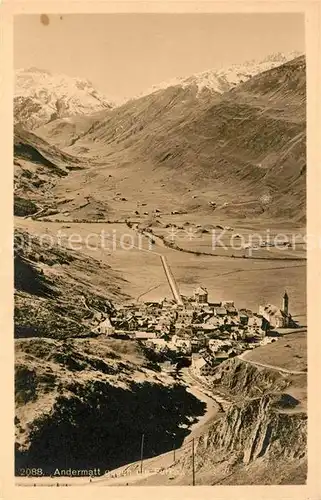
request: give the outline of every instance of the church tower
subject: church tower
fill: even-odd
[[[289,312],[289,298],[287,292],[285,291],[283,298],[282,305],[282,309],[285,315],[288,316]]]

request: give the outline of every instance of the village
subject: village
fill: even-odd
[[[280,309],[272,304],[259,306],[258,312],[253,312],[248,309],[238,309],[235,305],[233,300],[209,302],[207,289],[201,286],[196,288],[192,296],[182,296],[179,292],[176,282],[170,270],[164,266],[167,277],[173,293],[173,298],[165,298],[160,301],[152,301],[132,303],[116,307],[114,313],[98,325],[94,330],[96,334],[101,334],[111,337],[139,341],[156,353],[174,353],[178,357],[184,358],[191,367],[195,375],[202,376],[210,375],[217,365],[225,360],[238,355],[247,350],[276,341],[279,335],[278,329],[293,327],[297,326],[289,313],[289,297],[285,291]]]

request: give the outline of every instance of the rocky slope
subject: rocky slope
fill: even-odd
[[[263,368],[261,369],[253,364],[244,361],[236,357],[221,364],[216,370],[214,376],[209,379],[211,385],[213,390],[217,387],[233,396],[234,399],[247,397],[248,398],[257,397],[264,393],[277,392],[279,393],[285,391],[291,393],[294,388],[306,387],[306,375],[302,374],[294,375],[296,374],[281,373],[273,369]],[[272,363],[274,358],[272,353],[271,357]],[[302,403],[306,404],[306,399]]]
[[[94,89],[92,85],[89,81],[78,78],[74,78],[63,75],[53,75],[46,71],[34,68],[16,70],[15,79],[14,116],[16,124],[23,124],[24,127],[31,130],[57,119],[78,115],[87,115],[105,109],[111,109],[113,102]]]
[[[307,435],[307,418],[304,412],[291,412],[297,402],[286,395],[269,394],[234,405],[230,408],[224,418],[214,424],[208,432],[199,439],[195,449],[196,459],[196,473],[199,484],[304,484],[306,479],[307,457],[306,445]],[[191,461],[190,456],[185,456],[181,461],[181,466],[185,477],[191,475]]]
[[[207,432],[198,441],[196,449],[196,466],[201,484],[203,480],[208,484],[302,484],[306,481],[307,458],[307,375],[303,374],[282,373],[275,369],[262,368],[235,358],[222,363],[217,369],[214,376],[208,379],[213,391],[218,390],[229,395],[234,401],[225,415],[215,422]],[[284,338],[268,347],[273,365],[273,350],[289,350],[292,340]],[[181,460],[181,466],[185,469],[191,467],[190,458],[185,456]],[[306,354],[306,335],[301,336],[302,355]],[[295,367],[296,360],[293,356],[291,365]],[[259,348],[263,352],[265,347]]]
[[[105,202],[114,192],[115,183],[126,199],[133,197],[133,189],[139,193],[139,198],[146,198],[147,204],[157,195],[158,208],[167,211],[173,208],[206,214],[213,210],[209,205],[209,200],[215,200],[218,205],[224,205],[220,211],[221,216],[248,217],[266,216],[303,222],[305,218],[305,180],[306,158],[305,149],[306,133],[305,110],[305,57],[299,57],[287,63],[253,77],[246,82],[223,94],[197,96],[197,87],[170,87],[128,103],[106,113],[104,118],[95,123],[66,150],[75,155],[82,155],[90,161],[102,164],[90,172],[92,192],[97,202]],[[86,172],[77,176],[71,176],[60,183],[61,189],[77,190],[86,184]],[[133,213],[133,203],[128,208],[128,213]],[[270,200],[269,204],[264,202],[266,195]],[[136,184],[135,178],[143,180]],[[112,174],[114,183],[109,180]]]
[[[250,365],[242,360],[232,359],[222,363],[217,369],[214,377],[202,377],[202,384],[220,397],[226,398],[225,413],[217,415],[204,429],[201,436],[195,439],[194,449],[196,485],[217,485],[302,484],[306,483],[307,467],[307,425],[306,402],[306,375],[298,377],[290,374],[286,375],[277,371]],[[176,452],[176,462],[171,464],[159,462],[162,472],[140,480],[134,479],[140,463],[132,464],[126,471],[127,478],[139,485],[192,485],[193,471],[191,443],[189,440]],[[154,460],[153,465],[157,468],[158,462]]]

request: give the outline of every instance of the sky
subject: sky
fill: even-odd
[[[19,15],[15,17],[14,32],[14,68],[35,68],[47,70],[53,73],[85,78],[91,81],[96,89],[111,97],[121,98],[134,96],[154,85],[178,76],[187,76],[213,68],[226,67],[253,59],[258,60],[274,52],[304,51],[304,19],[302,14],[295,13],[255,14],[189,14],[67,14],[44,17],[37,15]]]

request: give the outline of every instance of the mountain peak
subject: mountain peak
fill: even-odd
[[[303,55],[303,53],[299,51],[292,51],[287,53],[278,52],[269,54],[260,62],[267,62],[271,61],[280,62],[286,62],[302,55]]]
[[[35,67],[31,67],[26,69],[20,69],[16,71],[23,73],[38,73],[42,74],[51,75],[51,73],[47,70]]]
[[[19,123],[23,122],[26,128],[33,129],[48,123],[54,119],[80,115],[88,115],[104,109],[111,109],[115,105],[113,100],[108,98],[94,88],[91,82],[85,79],[63,75],[55,75],[46,70],[40,69],[36,67],[32,67],[27,69],[17,69],[15,77],[15,122]]]

